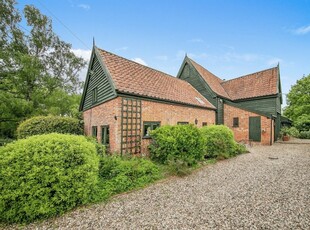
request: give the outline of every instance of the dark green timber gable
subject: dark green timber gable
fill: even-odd
[[[193,66],[190,61],[187,60],[187,57],[185,57],[177,77],[188,82],[189,83],[202,95],[212,104],[216,107],[217,106],[217,102],[216,95],[212,90],[210,87],[200,75],[196,69]]]
[[[222,102],[220,107],[219,105],[219,101],[222,100],[215,94],[211,88],[202,77],[189,60],[188,61],[186,56],[182,64],[179,72],[177,76],[179,78],[186,81],[190,84],[202,95],[213,105],[217,108],[216,113],[216,124],[223,124],[224,119],[223,114],[223,104]]]
[[[231,100],[227,98],[223,98],[212,90],[212,89],[202,76],[201,77],[199,73],[193,65],[188,57],[186,55],[178,73],[177,77],[190,83],[193,87],[216,107],[216,124],[224,124],[224,103],[235,107],[267,117],[275,119],[275,140],[278,136],[280,131],[281,126],[281,122],[280,118],[281,114],[282,92],[280,78],[279,65],[277,66],[278,70],[278,78],[277,82],[278,94],[259,97],[255,98],[251,98],[239,100]]]
[[[116,91],[109,73],[102,60],[100,57],[98,59],[99,53],[94,46],[92,54],[89,65],[86,79],[80,106],[80,111],[84,111],[89,109],[111,99],[116,97]],[[97,95],[96,101],[97,102],[93,103],[93,91],[96,87]]]

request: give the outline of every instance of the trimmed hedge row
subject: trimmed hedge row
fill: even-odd
[[[26,120],[20,124],[17,130],[17,135],[18,139],[20,139],[35,135],[53,133],[74,134],[79,135],[83,134],[83,130],[80,123],[78,119],[73,118],[69,117],[51,116],[37,116]]]
[[[95,189],[98,182],[99,159],[94,145],[86,140],[84,136],[78,136],[59,134],[53,134],[34,136],[14,142],[0,148],[0,221],[11,223],[16,222],[27,222],[60,214],[80,204],[85,204],[91,201],[96,192]]]
[[[185,163],[189,166],[193,165],[204,158],[212,158],[223,159],[242,153],[246,152],[245,146],[239,144],[234,140],[233,133],[229,128],[223,125],[213,125],[204,127],[200,129],[192,125],[177,125],[175,126],[163,126],[151,132],[151,137],[154,139],[150,146],[151,158],[161,163],[167,164],[171,163],[181,165]]]
[[[185,163],[189,166],[195,165],[197,162],[202,160],[204,155],[205,142],[201,132],[198,128],[193,125],[177,125],[173,126],[167,125],[159,128],[151,132],[151,137],[154,139],[150,146],[151,158],[156,161],[165,164],[179,160]]]

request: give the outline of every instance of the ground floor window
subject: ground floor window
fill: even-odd
[[[101,143],[104,145],[109,145],[109,138],[110,140],[109,135],[109,126],[107,125],[103,126],[101,126]]]
[[[207,122],[202,122],[202,126],[207,126]]]
[[[154,130],[159,127],[160,127],[160,122],[154,122],[146,121],[144,122],[143,123],[143,137],[145,138],[150,137],[150,131]]]
[[[239,127],[239,118],[238,117],[234,117],[233,120],[233,127]]]
[[[92,135],[93,137],[97,137],[97,126],[92,126]]]
[[[185,125],[189,124],[189,122],[177,122],[178,125]]]

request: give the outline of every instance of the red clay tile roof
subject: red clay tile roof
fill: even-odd
[[[254,73],[237,78],[223,82],[221,84],[228,94],[232,100],[251,98],[262,96],[274,95],[278,93],[278,66],[273,68]]]
[[[223,97],[231,99],[230,98],[229,96],[221,84],[224,81],[213,74],[197,63],[189,58],[188,58],[191,62],[195,68],[208,84],[215,93]]]
[[[101,56],[104,63],[108,69],[116,88],[118,92],[131,94],[144,96],[152,98],[165,100],[198,106],[201,107],[210,108],[214,109],[215,107],[187,82],[164,73],[129,60],[103,50],[97,48]]]

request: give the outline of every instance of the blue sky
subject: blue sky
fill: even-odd
[[[310,74],[310,0],[255,0],[233,0],[229,1],[215,0],[196,1],[168,0],[133,0],[129,1],[121,0],[55,0],[51,1],[43,0],[18,0],[18,6],[22,7],[26,4],[33,4],[43,13],[52,18],[55,32],[65,41],[71,43],[75,52],[88,60],[94,36],[96,45],[101,48],[167,73],[176,76],[185,54],[219,77],[226,80],[273,67],[280,63],[280,69],[283,93],[287,94],[291,86],[304,75]],[[81,78],[85,80],[85,69],[81,74]]]

